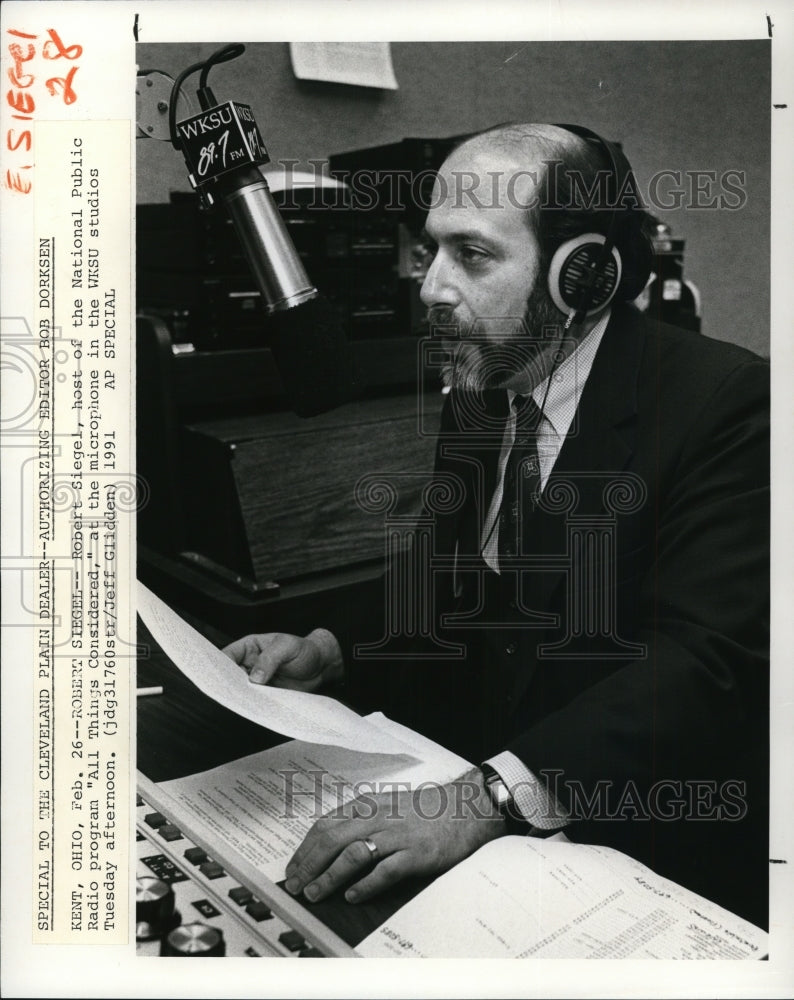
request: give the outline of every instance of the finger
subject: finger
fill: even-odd
[[[348,820],[336,817],[322,817],[312,827],[286,867],[286,878],[285,887],[291,894],[298,894],[310,883],[326,871],[344,849],[350,845],[367,837],[372,837],[378,832],[371,820]],[[360,845],[366,850],[366,845]]]
[[[244,666],[249,646],[249,637],[247,636],[233,642],[222,649],[223,653],[228,656],[236,663],[240,666]]]
[[[390,855],[381,861],[363,878],[358,881],[345,892],[345,898],[348,902],[355,903],[364,902],[381,893],[401,880],[417,873],[414,866],[411,862],[409,852],[402,850]]]
[[[259,652],[249,672],[249,681],[255,684],[266,685],[282,665],[284,661],[271,649],[264,649]]]
[[[296,660],[301,648],[303,641],[292,635],[281,633],[269,633],[248,635],[224,647],[223,652],[249,673],[249,678],[253,683],[266,684],[280,668]]]
[[[301,690],[311,690],[318,686],[322,672],[322,657],[317,647],[308,640],[289,635],[278,636],[271,649],[271,653],[279,667],[278,676],[274,678],[273,682]]]
[[[278,643],[272,641],[277,637],[270,635],[259,635],[253,634],[244,637],[226,646],[222,651],[247,672],[252,682],[264,684],[280,664],[277,658],[272,666],[273,651],[278,650]]]
[[[301,674],[309,671],[309,666],[305,649],[307,645],[305,641],[293,635],[284,633],[275,633],[264,636],[255,661],[248,677],[253,683],[266,684],[283,668],[289,667],[287,682],[289,686],[294,686],[302,680]]]
[[[310,901],[318,901],[326,898],[342,886],[347,884],[358,874],[369,869],[373,862],[373,854],[362,839],[354,841],[346,846],[326,870],[308,884],[303,892]]]
[[[353,798],[345,801],[334,808],[322,814],[314,823],[286,866],[286,872],[288,877],[310,864],[310,855],[316,850],[338,851],[357,838],[362,839],[382,830],[384,825],[378,815],[379,797],[374,795]]]

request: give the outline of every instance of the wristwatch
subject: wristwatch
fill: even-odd
[[[488,763],[484,763],[479,766],[483,774],[485,787],[497,811],[506,823],[506,832],[512,834],[525,835],[529,833],[530,825],[519,818],[521,814],[514,802],[512,794],[498,773]]]

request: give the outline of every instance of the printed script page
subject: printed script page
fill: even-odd
[[[394,794],[426,782],[442,784],[460,776],[471,767],[465,760],[451,753],[378,714],[371,721],[395,740],[405,739],[403,757],[359,752],[335,746],[321,746],[293,741],[196,775],[160,784],[179,804],[180,816],[188,818],[256,866],[267,877],[275,881],[284,877],[284,866],[316,819],[356,797],[366,797],[379,793]]]
[[[159,645],[177,667],[203,692],[232,711],[273,731],[313,743],[330,744],[384,754],[405,752],[405,746],[388,733],[378,729],[334,699],[325,696],[250,683],[247,673],[188,624],[143,585],[138,583],[138,612]]]
[[[360,945],[358,951],[369,957],[451,957],[601,959],[762,959],[768,954],[767,934],[721,908],[659,876],[627,856],[610,849],[555,840],[509,837],[490,842],[407,904]]]

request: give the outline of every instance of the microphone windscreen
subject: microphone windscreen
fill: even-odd
[[[272,314],[268,319],[268,325],[273,334],[271,345],[291,409],[300,417],[310,417],[335,408],[353,399],[360,391],[359,381],[354,372],[352,353],[339,316],[325,297],[319,295],[302,304]]]

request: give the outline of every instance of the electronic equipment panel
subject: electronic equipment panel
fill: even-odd
[[[136,950],[139,957],[280,957],[285,958],[356,957],[356,952],[290,896],[226,846],[213,845],[181,818],[178,802],[139,772],[136,811],[137,878],[136,883]]]

